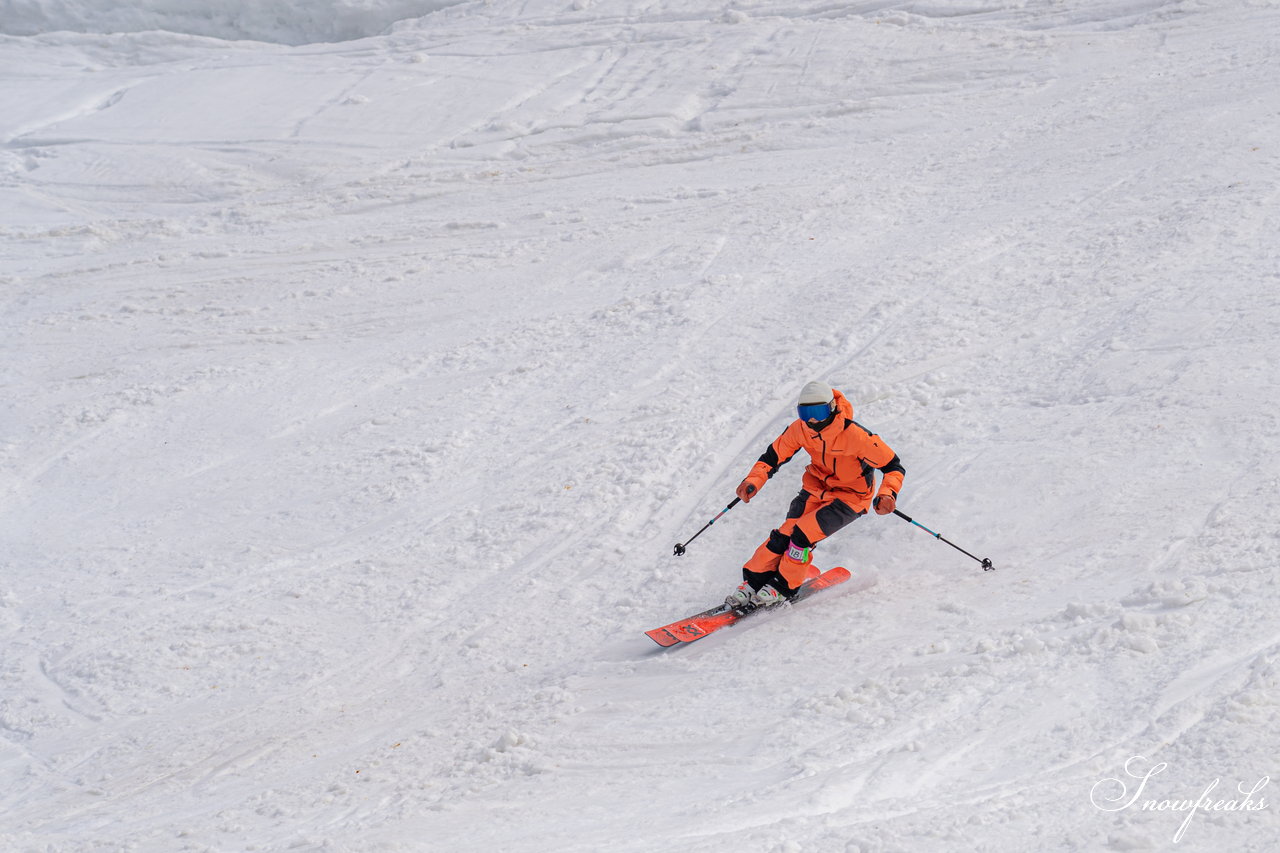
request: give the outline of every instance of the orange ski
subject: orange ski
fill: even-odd
[[[644,633],[661,646],[667,647],[695,641],[715,631],[733,624],[745,617],[762,610],[773,610],[783,605],[773,605],[769,607],[729,608],[724,604]],[[850,579],[851,573],[843,567],[836,567],[803,584],[792,601],[800,601],[817,592],[844,582]]]

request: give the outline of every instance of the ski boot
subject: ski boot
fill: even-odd
[[[751,602],[756,593],[748,581],[744,580],[738,587],[725,598],[725,606],[730,609],[740,609],[748,606]]]

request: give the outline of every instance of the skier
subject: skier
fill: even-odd
[[[747,605],[768,606],[793,597],[804,581],[819,574],[811,564],[813,547],[873,508],[880,515],[892,514],[906,472],[895,452],[877,436],[853,420],[853,407],[841,392],[817,381],[807,383],[798,395],[797,418],[768,447],[736,490],[738,497],[748,504],[768,479],[801,448],[812,458],[802,478],[802,489],[791,504],[784,524],[773,530],[743,567],[743,582],[725,600],[729,608]],[[883,473],[879,490],[874,492],[874,469]]]

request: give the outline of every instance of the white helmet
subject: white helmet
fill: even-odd
[[[797,409],[798,418],[803,422],[812,425],[824,425],[830,421],[836,410],[833,389],[828,385],[812,380],[803,387],[798,398]]]

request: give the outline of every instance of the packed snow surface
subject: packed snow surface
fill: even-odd
[[[398,20],[421,16],[462,0],[209,0],[203,4],[189,0],[130,0],[122,3],[99,0],[0,0],[0,34],[29,35],[58,31],[89,33],[114,33],[159,30],[225,39],[244,39],[291,44],[349,40],[382,33]]]
[[[916,2],[568,0],[108,3],[0,0],[0,404],[0,849],[7,851],[945,851],[1273,851],[1280,836],[1280,588],[1280,52],[1280,6],[1264,0],[985,0]],[[907,466],[901,509],[997,568],[993,573],[901,518],[868,515],[818,547],[817,563],[850,567],[855,582],[680,649],[660,651],[642,632],[720,600],[800,487],[800,458],[674,557],[671,551],[720,511],[812,378],[840,388]]]

